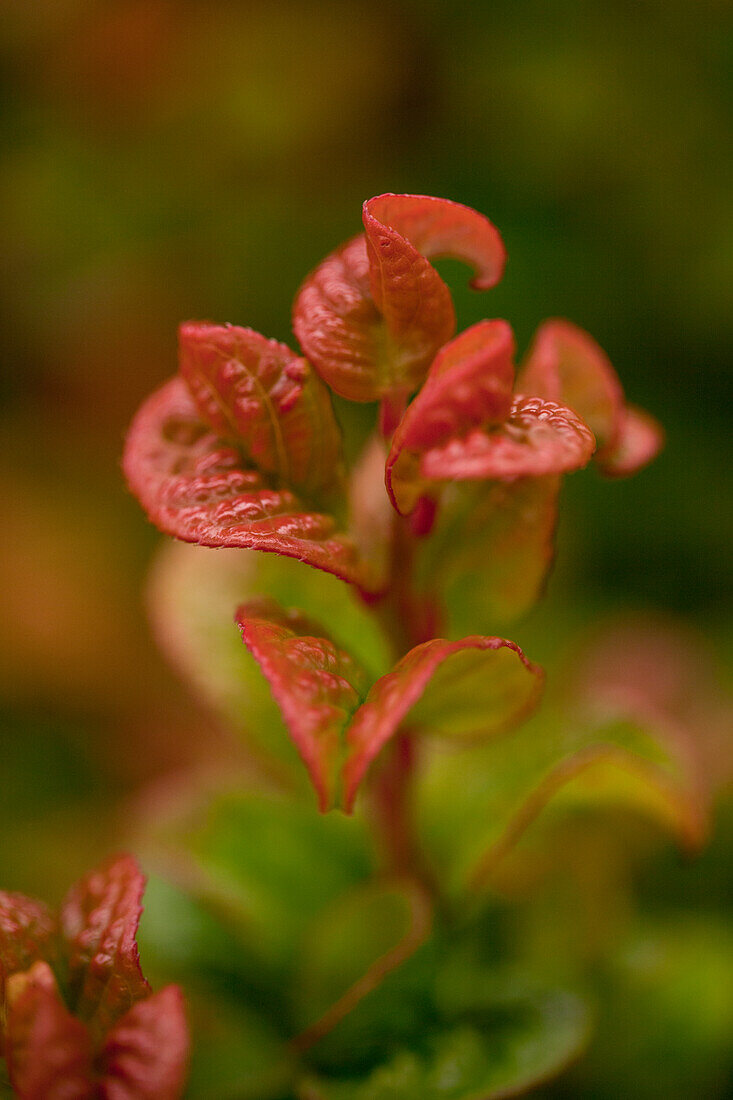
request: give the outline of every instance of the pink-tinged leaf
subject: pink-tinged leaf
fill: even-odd
[[[449,485],[442,496],[436,525],[431,537],[420,544],[417,563],[416,582],[420,592],[428,596],[440,591],[446,628],[454,638],[474,629],[490,629],[498,623],[507,624],[527,612],[541,595],[553,558],[560,479],[558,475],[541,478],[526,478],[513,482],[466,482]]]
[[[244,642],[260,666],[269,683],[290,734],[307,768],[322,811],[333,805],[337,795],[337,780],[344,747],[344,730],[366,691],[366,674],[351,657],[323,635],[321,628],[296,611],[284,611],[272,601],[258,601],[244,605],[237,610],[236,617]]]
[[[590,335],[570,322],[554,318],[543,323],[538,330],[519,377],[518,387],[523,393],[570,406],[588,425],[596,437],[600,454],[606,447],[612,447],[617,440],[624,403],[623,391],[616,373],[607,356]]]
[[[421,496],[430,491],[431,483],[468,480],[511,481],[570,472],[588,464],[595,448],[595,440],[587,425],[567,407],[540,398],[520,396],[514,398],[509,415],[502,423],[484,428],[471,428],[467,433],[422,452],[401,448],[399,439],[388,460],[386,476],[388,490],[397,508],[403,513],[411,510]],[[408,410],[409,415],[422,393]]]
[[[208,546],[253,548],[295,558],[353,583],[364,583],[351,540],[337,532],[333,516],[307,510],[289,489],[270,489],[260,472],[249,466],[238,449],[222,441],[204,424],[183,379],[175,377],[148,398],[138,412],[128,434],[122,465],[129,485],[150,518],[160,530],[181,540]]]
[[[435,638],[412,649],[391,672],[377,681],[354,716],[347,734],[348,756],[343,769],[344,804],[348,812],[352,809],[358,788],[371,762],[404,722],[426,732],[451,737],[488,736],[517,724],[534,708],[541,693],[543,678],[541,670],[529,661],[515,643],[500,638],[474,636],[453,642]]]
[[[122,855],[107,862],[74,885],[63,902],[60,913],[62,933],[66,942],[66,960],[69,1003],[75,1014],[88,1023],[95,1039],[101,1036],[137,1001],[150,993],[150,987],[141,972],[136,937],[142,907],[141,903],[145,880],[133,857]]]
[[[392,228],[409,241],[415,249],[427,258],[449,257],[465,262],[476,272],[471,284],[475,290],[486,290],[496,285],[502,278],[506,261],[506,252],[499,232],[486,217],[473,209],[453,201],[435,197],[418,195],[384,194],[366,201],[364,205],[365,223],[367,219],[379,226]]]
[[[419,468],[419,456],[452,440],[462,438],[473,429],[502,422],[510,413],[512,402],[514,340],[510,327],[505,321],[482,321],[462,333],[440,350],[431,366],[426,382],[402,418],[396,430],[386,466],[386,486],[395,507],[403,514],[412,510],[422,490]]]
[[[179,328],[180,372],[189,387],[202,419],[220,438],[232,442],[259,471],[309,497],[326,494],[337,485],[340,472],[340,437],[331,406],[330,393],[305,359],[299,357],[286,346],[248,329],[229,325],[187,322]]]
[[[598,466],[606,477],[622,477],[631,476],[654,459],[664,445],[664,432],[658,421],[648,413],[628,404],[622,413],[619,435],[614,446],[598,457]]]
[[[189,1038],[182,993],[179,987],[172,985],[135,1004],[117,1023],[107,1035],[99,1060],[102,1079],[99,1091],[101,1100],[177,1100],[182,1095],[187,1073]]]
[[[6,1042],[8,1074],[15,1093],[22,1100],[93,1100],[97,1095],[93,1075],[91,1038],[85,1026],[68,1012],[60,997],[53,974],[45,962],[36,962],[29,972],[14,974],[8,984],[8,995],[12,1003],[7,1017]]]
[[[420,472],[427,480],[452,480],[479,479],[511,481],[526,477],[539,477],[573,471],[588,464],[595,448],[595,439],[585,423],[567,407],[537,398],[518,395],[514,400],[510,414],[504,423],[489,431],[474,430],[464,437],[427,452],[420,461]]]
[[[38,959],[52,960],[55,953],[56,924],[50,912],[44,904],[21,894],[0,891],[0,1050],[2,1041],[5,989],[8,978],[16,972],[26,970]]]
[[[430,256],[454,256],[472,265],[477,273],[473,285],[482,289],[496,284],[503,270],[504,252],[497,230],[482,215],[459,204],[423,196],[385,195],[366,201],[363,210],[364,233],[328,256],[302,285],[294,305],[293,327],[304,351],[322,377],[340,395],[356,401],[403,398],[419,386],[433,357],[455,330],[455,315],[449,290],[429,261]]]

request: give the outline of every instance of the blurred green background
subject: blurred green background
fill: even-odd
[[[540,319],[563,314],[589,330],[608,352],[631,400],[650,409],[667,427],[667,449],[654,465],[630,482],[607,484],[592,473],[568,479],[557,569],[545,607],[513,633],[539,659],[608,609],[654,608],[683,618],[706,634],[722,657],[729,653],[731,516],[728,373],[733,342],[733,160],[730,156],[733,85],[733,20],[727,0],[521,0],[333,0],[208,0],[33,0],[0,9],[2,295],[3,352],[0,481],[4,527],[2,539],[0,885],[56,897],[70,880],[122,838],[134,808],[184,773],[237,752],[224,732],[193,706],[151,643],[144,610],[144,577],[158,537],[124,489],[118,463],[125,428],[141,398],[175,369],[176,325],[188,316],[236,322],[290,342],[290,304],[300,280],[330,249],[360,229],[360,202],[385,190],[437,194],[486,212],[502,231],[510,254],[506,278],[490,295],[470,293],[459,265],[439,265],[455,290],[461,328],[484,316],[506,316],[524,349]],[[718,904],[731,897],[722,854],[705,865]],[[679,867],[656,870],[668,894],[676,896]]]

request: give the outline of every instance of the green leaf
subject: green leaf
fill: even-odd
[[[560,478],[555,475],[538,478],[525,478],[512,483],[464,483],[451,485],[441,499],[436,526],[430,538],[422,541],[417,564],[417,586],[426,594],[442,593],[447,633],[454,637],[477,631],[491,630],[514,620],[529,610],[540,596],[552,562]]]
[[[705,833],[707,808],[689,770],[686,753],[664,737],[664,731],[619,718],[602,723],[583,724],[577,718],[543,709],[515,733],[459,753],[436,752],[424,771],[418,792],[418,811],[422,837],[448,892],[485,889],[495,866],[509,852],[548,804],[562,795],[562,804],[600,808],[616,805],[633,807],[661,822],[687,847],[699,844]]]
[[[289,1095],[295,1068],[293,1055],[279,1036],[255,1013],[230,1002],[226,1003],[195,999],[191,1007],[193,1021],[194,1047],[189,1082],[186,1095],[190,1100],[282,1100]]]
[[[363,822],[355,818],[316,814],[311,805],[253,792],[221,794],[200,804],[196,809],[160,830],[155,841],[160,862],[167,861],[173,880],[179,872],[181,885],[210,905],[227,927],[236,932],[243,949],[279,974],[292,965],[305,930],[321,911],[369,875],[371,867],[369,844]]]
[[[300,965],[295,985],[297,1016],[306,1030],[300,1041],[301,1047],[308,1046],[331,1030],[425,941],[431,928],[431,905],[424,891],[413,882],[399,880],[365,884],[344,895],[318,917],[306,931],[300,950]]]
[[[310,1080],[303,1084],[300,1094],[301,1100],[493,1100],[520,1095],[533,1086],[556,1075],[582,1050],[588,1037],[589,1021],[587,1010],[579,999],[567,993],[555,991],[496,997],[495,983],[480,974],[487,982],[485,993],[466,1007],[463,1020],[421,1039],[420,1052],[403,1049],[361,1081]]]

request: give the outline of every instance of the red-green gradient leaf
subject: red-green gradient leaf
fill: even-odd
[[[619,435],[614,446],[603,453],[598,459],[598,466],[606,477],[624,477],[631,476],[654,459],[664,445],[664,431],[656,419],[646,412],[628,404],[622,414]]]
[[[459,439],[474,429],[502,422],[510,412],[512,402],[514,341],[510,326],[505,321],[482,321],[468,329],[442,348],[434,360],[424,385],[407,410],[396,430],[386,467],[386,483],[391,499],[401,513],[410,512],[420,494],[419,457],[434,448],[438,448],[455,439]]]
[[[270,488],[258,471],[250,467],[238,449],[222,441],[204,424],[184,381],[176,376],[150,396],[138,411],[128,434],[122,465],[129,485],[154,524],[164,532],[182,540],[214,547],[243,547],[276,553],[295,558],[354,583],[362,582],[355,549],[349,539],[337,532],[333,516],[307,510],[290,490]]]
[[[263,474],[273,476],[282,484],[311,497],[333,488],[340,474],[340,437],[331,406],[330,394],[306,360],[298,356],[285,345],[246,328],[189,321],[179,328],[179,362],[181,375],[187,383],[203,421],[221,438],[241,448],[244,456]]]
[[[37,961],[28,973],[14,975],[9,984],[9,991],[13,1002],[7,1018],[6,1043],[8,1074],[16,1094],[24,1100],[91,1100],[98,1095],[93,1080],[92,1049],[91,1038],[84,1024],[71,1015],[61,1000],[52,972],[46,963]]]
[[[537,332],[521,372],[518,385],[521,392],[570,406],[590,427],[597,439],[599,451],[615,444],[619,431],[621,414],[624,406],[623,390],[615,371],[605,353],[589,334],[570,322],[560,319],[552,319],[543,323]]]
[[[429,256],[452,256],[470,263],[476,271],[475,286],[482,289],[496,284],[503,270],[504,252],[498,232],[482,215],[459,204],[424,196],[384,195],[368,200],[362,209],[365,232],[327,257],[302,285],[294,305],[293,326],[302,347],[322,377],[338,394],[358,402],[411,393],[419,386],[433,357],[455,330],[455,315],[449,289],[429,262]]]
[[[187,1073],[189,1038],[182,993],[178,986],[171,985],[135,1004],[117,1023],[108,1034],[99,1059],[102,1073],[101,1096],[104,1100],[177,1100],[182,1094]]]
[[[5,986],[10,975],[27,969],[38,959],[50,960],[55,953],[56,924],[50,912],[44,904],[21,894],[0,891],[0,1045],[2,1041],[3,1025],[3,1008],[5,1001]]]
[[[336,801],[338,772],[342,759],[344,730],[366,691],[366,674],[349,655],[324,636],[321,628],[297,612],[281,610],[273,601],[259,601],[244,605],[237,610],[236,618],[244,641],[265,675],[293,740],[307,768],[317,793],[321,811],[328,809]]]
[[[543,679],[541,670],[529,661],[515,643],[500,638],[473,636],[455,642],[434,639],[412,649],[389,674],[380,678],[370,690],[364,703],[355,714],[347,733],[348,757],[343,769],[344,803],[348,812],[352,809],[360,782],[376,755],[404,722],[423,731],[451,737],[487,736],[517,724],[534,708],[541,692]]]
[[[513,621],[531,608],[540,596],[552,563],[560,481],[559,475],[541,478],[526,478],[513,482],[467,482],[450,485],[443,494],[436,526],[430,538],[420,542],[416,580],[419,590],[428,596],[441,592],[446,631],[454,638],[477,628],[484,630]]]
[[[141,903],[145,880],[134,859],[125,854],[107,862],[74,885],[63,902],[60,913],[62,933],[65,939],[69,1003],[75,1014],[88,1023],[95,1038],[99,1038],[137,1001],[150,993],[150,987],[141,973],[136,937],[142,907]]]

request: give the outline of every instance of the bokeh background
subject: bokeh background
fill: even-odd
[[[460,328],[486,315],[508,317],[524,349],[541,318],[564,314],[592,332],[610,354],[631,399],[652,411],[667,427],[667,449],[652,467],[631,481],[608,485],[593,473],[567,480],[559,562],[545,606],[513,633],[539,659],[605,614],[627,608],[668,614],[706,637],[713,663],[730,661],[731,514],[728,381],[733,340],[733,161],[730,156],[733,85],[733,20],[727,0],[484,0],[36,0],[1,5],[0,86],[2,96],[0,190],[2,361],[0,441],[2,612],[0,619],[0,885],[56,898],[72,878],[125,838],[127,819],[156,786],[236,752],[226,734],[192,703],[154,648],[144,611],[144,578],[158,538],[124,488],[118,466],[124,430],[140,399],[175,369],[175,326],[188,316],[241,323],[290,342],[290,304],[301,278],[335,245],[359,230],[362,199],[389,190],[443,195],[486,212],[503,233],[510,255],[506,278],[489,296],[470,293],[458,265],[439,265],[456,292]],[[723,810],[715,841],[700,863],[685,867],[664,850],[651,878],[673,905],[722,913],[733,896],[733,831]]]

